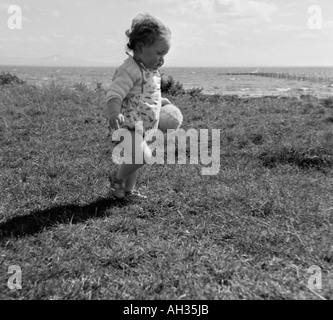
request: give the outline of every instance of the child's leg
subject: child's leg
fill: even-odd
[[[117,173],[116,176],[117,179],[124,180],[124,181],[131,177],[131,176],[136,174],[138,169],[142,167],[144,165],[142,164],[127,164],[123,163]]]
[[[150,160],[152,156],[151,150],[140,134],[132,132],[132,144],[131,149],[127,150],[132,160],[132,164],[123,163],[117,173],[116,178],[125,181],[125,191],[132,191],[136,184],[137,177],[138,171],[146,162],[146,160]],[[135,159],[139,159],[139,163],[135,163]]]
[[[125,186],[124,188],[125,192],[130,192],[135,189],[138,174],[138,170],[135,170],[125,181]]]

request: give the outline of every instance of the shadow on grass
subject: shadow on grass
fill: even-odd
[[[11,237],[21,237],[33,235],[43,230],[51,227],[59,223],[65,224],[68,223],[74,223],[72,224],[83,222],[91,218],[96,218],[104,216],[107,209],[111,207],[120,207],[126,205],[126,202],[122,201],[118,201],[112,198],[108,199],[102,198],[104,199],[99,199],[90,204],[81,206],[77,205],[67,205],[55,207],[40,211],[34,211],[27,215],[15,217],[3,223],[0,223],[0,240]]]

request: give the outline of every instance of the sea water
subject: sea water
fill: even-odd
[[[271,95],[286,96],[298,96],[306,94],[321,97],[326,97],[333,96],[333,67],[292,67],[252,68],[248,67],[236,68],[179,68],[163,67],[160,71],[164,78],[171,76],[182,84],[185,89],[198,88],[203,88],[203,93],[210,94],[237,95],[241,96],[256,97]],[[33,84],[40,85],[52,83],[68,86],[72,86],[79,83],[92,87],[99,85],[106,89],[111,84],[113,75],[116,69],[115,67],[45,67],[11,66],[0,66],[0,72],[9,72],[16,75],[21,79]],[[268,73],[272,73],[272,77],[264,77],[254,74],[259,72]],[[288,74],[298,77],[285,78],[278,76]]]

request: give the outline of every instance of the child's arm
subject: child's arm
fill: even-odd
[[[109,122],[109,127],[111,128],[118,129],[120,124],[124,123],[124,116],[120,113],[121,109],[121,101],[119,98],[115,97],[116,98],[112,98],[107,102],[106,109],[106,116]]]
[[[116,72],[109,90],[107,94],[107,102],[105,111],[107,119],[109,123],[110,128],[118,129],[120,124],[124,123],[124,117],[121,113],[121,106],[123,100],[134,86],[136,81],[136,77],[127,72],[127,71],[120,68]]]

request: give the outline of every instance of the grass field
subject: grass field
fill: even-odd
[[[101,86],[93,90],[80,83],[72,89],[55,85],[36,87],[26,84],[0,85],[0,299],[333,299],[333,100],[304,96],[300,99],[271,97],[253,98],[240,98],[229,96],[184,95],[167,97],[182,109],[184,117],[183,129],[221,129],[220,154],[221,167],[218,174],[210,176],[201,175],[201,164],[147,165],[141,169],[138,182],[141,192],[149,196],[149,201],[116,201],[109,197],[108,174],[117,167],[111,160],[112,151],[104,117],[104,92]],[[10,290],[7,285],[10,265],[18,265],[22,271],[22,290]],[[310,291],[308,268],[313,265],[321,267],[322,288]]]

